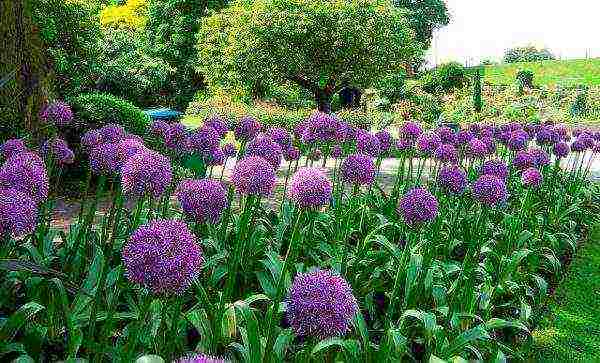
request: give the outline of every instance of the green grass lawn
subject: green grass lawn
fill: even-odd
[[[516,73],[520,70],[525,69],[533,71],[535,74],[534,83],[538,85],[554,85],[558,84],[569,85],[585,84],[589,86],[600,86],[600,58],[592,59],[564,60],[557,60],[537,62],[505,64],[495,65],[485,67],[485,81],[495,85],[512,84],[516,82]]]
[[[600,362],[600,224],[596,224],[590,236],[590,240],[578,252],[565,279],[557,289],[554,301],[550,306],[550,313],[539,329],[533,332],[534,340],[534,347],[531,359],[538,362]]]

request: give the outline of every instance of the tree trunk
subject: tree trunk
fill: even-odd
[[[315,94],[315,99],[318,106],[318,110],[327,114],[331,113],[331,104],[333,93],[327,88],[325,89],[319,89]]]

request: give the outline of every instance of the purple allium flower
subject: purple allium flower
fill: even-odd
[[[515,151],[521,150],[525,149],[528,141],[528,136],[526,132],[521,130],[517,131],[515,131],[511,132],[510,136],[507,142],[507,146],[510,150]]]
[[[398,206],[398,211],[403,217],[405,222],[409,225],[413,226],[432,221],[435,219],[438,213],[438,203],[436,198],[429,191],[424,188],[414,188],[404,195],[401,199]]]
[[[536,143],[541,146],[548,145],[552,145],[560,140],[560,136],[552,126],[542,126],[538,131],[536,137]]]
[[[405,139],[404,138],[400,138],[396,140],[396,149],[401,152],[410,151],[414,149],[414,141]]]
[[[222,139],[226,135],[229,130],[229,127],[225,119],[220,116],[216,114],[214,114],[205,120],[204,125],[205,126],[213,128],[217,133],[219,138]]]
[[[18,237],[31,233],[35,230],[37,217],[37,206],[34,200],[25,193],[15,189],[4,189],[0,188],[0,235]]]
[[[451,144],[442,144],[435,150],[434,155],[435,158],[443,163],[458,163],[458,152],[455,147]]]
[[[450,127],[446,126],[440,126],[436,131],[437,134],[440,138],[443,144],[453,144],[457,141],[457,136],[455,132]]]
[[[290,191],[290,198],[301,208],[318,208],[328,203],[332,195],[332,183],[326,175],[324,171],[318,168],[308,167],[302,167],[294,174],[291,180]]]
[[[456,141],[458,145],[466,145],[470,140],[474,138],[474,136],[472,132],[468,130],[462,130],[458,132]]]
[[[5,161],[0,170],[0,188],[13,189],[20,191],[31,197],[35,203],[39,204],[47,198],[49,187],[49,181],[43,160],[37,154],[30,152],[24,152],[13,156]]]
[[[568,144],[564,142],[559,142],[554,145],[553,150],[554,155],[559,159],[562,158],[566,157],[570,152],[570,148]]]
[[[73,152],[69,147],[65,140],[57,137],[52,139],[47,141],[42,145],[41,150],[41,154],[49,157],[53,157],[57,161],[59,165],[65,165],[74,163],[75,156]]]
[[[122,257],[125,267],[125,275],[130,282],[138,284],[156,294],[181,294],[190,286],[192,282],[199,274],[203,259],[201,249],[194,236],[182,220],[152,220],[147,224],[140,226],[130,237],[124,246],[122,253]]]
[[[375,164],[371,156],[363,154],[352,154],[345,158],[340,167],[341,176],[344,182],[356,185],[369,185],[374,181],[375,173]]]
[[[356,136],[356,148],[358,153],[365,154],[369,155],[373,157],[378,157],[381,151],[379,139],[374,135],[370,133],[363,130],[359,130]]]
[[[286,300],[286,311],[288,320],[295,334],[302,337],[313,337],[321,339],[345,335],[351,329],[351,323],[358,310],[358,304],[352,292],[352,288],[344,278],[339,275],[327,270],[317,270],[312,272],[298,274],[294,279]]]
[[[293,146],[286,149],[284,155],[285,160],[290,161],[294,161],[299,159],[300,157],[300,151],[297,147],[293,147]]]
[[[529,138],[531,138],[535,137],[541,127],[541,126],[537,124],[533,124],[529,123],[524,125],[523,130],[528,134]]]
[[[600,142],[600,131],[596,131],[595,133],[594,131],[593,138],[596,142]]]
[[[481,140],[485,145],[486,146],[486,150],[488,155],[494,154],[496,151],[496,143],[492,137],[482,137]]]
[[[531,154],[533,166],[538,167],[540,167],[545,166],[550,164],[550,157],[547,152],[542,149],[531,149],[529,152],[530,156]]]
[[[531,155],[528,151],[523,150],[518,152],[517,152],[515,156],[512,161],[512,165],[516,168],[520,170],[523,170],[533,166],[533,159]]]
[[[97,174],[110,175],[119,172],[121,165],[118,153],[118,143],[104,143],[92,149],[89,155],[90,165],[93,172]]]
[[[309,144],[313,142],[341,142],[346,138],[347,128],[345,124],[339,120],[333,115],[328,114],[318,111],[314,111],[308,118],[302,133],[302,141]]]
[[[83,134],[81,138],[81,144],[85,150],[88,153],[96,147],[102,144],[103,140],[102,135],[99,130],[90,130]]]
[[[246,141],[250,140],[256,136],[260,130],[261,126],[257,120],[251,116],[243,116],[239,122],[236,126],[234,130],[235,137],[237,140]]]
[[[529,168],[525,170],[522,173],[521,177],[523,185],[527,187],[531,187],[535,188],[539,187],[543,179],[543,177],[539,170],[535,168]]]
[[[485,156],[488,152],[488,146],[482,141],[480,139],[474,138],[468,144],[467,148],[468,154],[473,158],[483,159]]]
[[[224,153],[222,149],[218,148],[213,151],[213,152],[206,160],[207,165],[212,166],[219,166],[224,165],[226,158]]]
[[[236,146],[235,145],[231,143],[228,143],[222,146],[223,155],[224,154],[226,158],[229,158],[235,156],[237,152]]]
[[[385,154],[389,152],[394,140],[392,136],[389,132],[385,130],[381,130],[376,133],[375,136],[379,141],[380,149],[381,153]]]
[[[441,145],[441,141],[440,137],[436,134],[429,133],[425,133],[418,137],[416,143],[417,150],[424,155],[430,155]]]
[[[248,195],[268,196],[272,193],[276,180],[276,175],[275,170],[269,162],[263,158],[258,156],[249,156],[237,162],[232,173],[231,179],[238,193]]]
[[[23,140],[19,139],[9,139],[3,143],[0,147],[0,152],[5,160],[11,157],[20,153],[29,151]]]
[[[126,134],[125,130],[122,126],[114,124],[108,124],[104,126],[99,130],[102,137],[102,141],[105,143],[115,143],[125,138]]]
[[[505,202],[508,196],[507,188],[505,182],[501,179],[493,175],[484,174],[475,181],[472,186],[472,191],[474,198],[483,204],[489,206],[496,206]]]
[[[70,124],[73,118],[73,114],[70,106],[66,103],[62,101],[54,101],[43,108],[40,114],[40,118],[46,123],[51,123],[58,127],[64,127]]]
[[[480,174],[483,175],[493,175],[505,181],[508,176],[508,168],[506,164],[502,160],[496,159],[486,161],[482,164]]]
[[[252,140],[247,144],[245,155],[248,156],[258,156],[263,158],[269,162],[277,170],[281,164],[283,155],[281,146],[272,139],[272,138],[265,134],[260,134]]]
[[[580,137],[588,150],[593,148],[595,143],[594,139],[591,135],[586,133],[587,134],[582,134]]]
[[[170,126],[166,121],[158,119],[152,122],[149,129],[150,134],[154,136],[159,138],[164,141],[169,132]]]
[[[571,146],[571,150],[575,152],[584,152],[587,148],[584,138],[579,137],[572,142]]]
[[[170,160],[165,156],[151,150],[145,150],[137,153],[130,157],[123,165],[121,169],[121,182],[124,194],[135,197],[142,197],[146,195],[150,195],[156,198],[160,197],[166,190],[170,184],[172,177],[172,173]]]
[[[190,355],[182,357],[176,360],[174,363],[227,363],[224,359],[206,355],[202,354],[193,354],[195,355]]]
[[[165,145],[170,149],[174,151],[179,154],[184,154],[190,151],[191,145],[190,136],[186,126],[181,123],[174,123],[169,125],[170,126],[165,138]]]
[[[121,166],[132,156],[136,154],[141,151],[145,151],[148,150],[143,143],[137,140],[133,139],[124,139],[117,143],[117,154],[118,161]]]
[[[490,137],[490,138],[494,137],[494,127],[491,125],[483,125],[480,130],[478,134],[480,139],[481,138]]]
[[[209,223],[214,224],[218,223],[224,210],[227,205],[227,194],[225,189],[221,183],[215,180],[208,179],[196,180],[189,179],[181,181],[176,190],[175,194],[184,211],[188,217],[199,223]]]
[[[474,135],[479,135],[482,129],[482,125],[481,125],[478,123],[472,123],[474,124],[470,124],[468,130]]]
[[[219,136],[216,130],[209,126],[203,126],[193,132],[190,136],[190,142],[191,150],[199,155],[205,159],[208,159],[219,147]]]
[[[450,166],[443,166],[440,170],[438,174],[437,182],[440,187],[446,191],[450,193],[458,195],[463,193],[466,188],[468,180],[465,171],[455,165]]]
[[[270,128],[267,132],[268,137],[269,136],[284,150],[291,146],[292,139],[290,133],[286,129],[279,127]]]
[[[409,121],[406,121],[402,126],[400,130],[401,137],[402,137],[407,140],[416,140],[422,133],[423,132],[421,126],[417,123]]]
[[[595,155],[596,154],[600,153],[600,142],[596,142],[593,148],[592,147],[592,151]]]
[[[343,151],[342,147],[338,144],[337,144],[333,146],[331,150],[331,157],[336,158],[334,159],[341,158],[343,155]]]

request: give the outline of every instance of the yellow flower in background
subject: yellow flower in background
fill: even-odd
[[[240,147],[240,142],[235,139],[235,135],[233,131],[228,131],[223,139],[223,144],[227,144],[231,143],[231,144],[235,145],[236,149],[239,149]]]
[[[118,6],[109,6],[103,9],[100,13],[100,22],[103,27],[128,27],[133,29],[137,29],[145,26],[147,19],[146,13],[148,4],[148,0],[129,0],[124,5]]]

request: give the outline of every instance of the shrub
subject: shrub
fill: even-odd
[[[548,60],[552,60],[556,58],[549,50],[544,48],[538,49],[533,46],[527,46],[525,47],[518,47],[509,49],[505,51],[504,58],[504,63],[529,62]]]
[[[534,73],[530,70],[519,70],[516,76],[516,78],[519,83],[520,87],[533,88]]]
[[[89,93],[80,95],[70,100],[75,116],[85,129],[95,128],[110,123],[115,123],[124,127],[128,132],[140,135],[144,135],[150,120],[148,116],[142,112],[142,110],[125,100],[109,94],[99,93]]]
[[[587,112],[588,108],[588,104],[587,100],[588,96],[588,89],[585,85],[578,86],[576,97],[572,105],[570,110],[571,116],[576,117],[585,116]]]
[[[377,87],[380,91],[382,96],[386,97],[390,103],[395,103],[402,99],[406,98],[407,94],[405,86],[406,76],[405,72],[400,72],[402,73],[391,74],[385,77],[379,82],[378,81]]]
[[[439,66],[433,70],[425,74],[422,78],[423,89],[427,92],[433,94],[446,93],[463,86],[468,83],[466,68],[457,62],[451,62]]]

